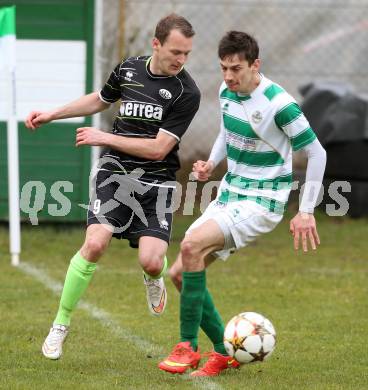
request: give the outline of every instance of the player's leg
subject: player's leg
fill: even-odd
[[[95,224],[88,226],[84,243],[80,250],[73,256],[66,274],[64,285],[57,314],[49,333],[42,347],[44,356],[51,359],[58,359],[62,353],[62,345],[67,335],[70,323],[72,313],[91,280],[96,267],[96,263],[108,246],[112,235],[112,229],[107,225]]]
[[[212,297],[207,288],[206,288],[203,307],[202,317],[200,327],[212,342],[214,346],[214,350],[219,353],[225,355],[226,351],[223,342],[224,324],[222,319],[214,304]],[[182,264],[181,255],[180,252],[174,264],[170,267],[169,272],[170,277],[179,292],[181,292],[182,282]],[[206,268],[217,259],[211,254],[205,258],[205,264]]]
[[[214,351],[210,355],[205,365],[199,370],[192,372],[191,376],[208,376],[217,375],[225,369],[232,367],[236,368],[240,366],[234,359],[228,356],[223,343],[224,327],[223,321],[218,311],[215,306],[211,294],[206,287],[205,298],[204,296],[202,317],[200,327],[211,341],[214,347]],[[182,264],[181,255],[180,252],[176,260],[169,270],[169,274],[172,281],[180,293],[182,285]],[[205,258],[205,264],[206,268],[216,260],[216,258],[212,253]]]
[[[180,315],[181,341],[190,341],[192,348],[197,350],[198,331],[202,320],[203,306],[206,294],[206,286],[205,259],[209,254],[214,252],[223,248],[224,244],[224,238],[223,233],[219,226],[215,221],[210,219],[188,233],[185,237],[181,244],[181,251],[180,251],[183,267],[183,283],[181,292]]]
[[[182,276],[183,268],[181,256],[181,255],[180,251],[175,261],[169,269],[168,272],[169,275],[171,280],[178,291],[179,293],[181,292],[182,284]],[[212,254],[210,254],[206,256],[205,261],[205,268],[208,268],[209,265],[213,263],[216,259]]]
[[[136,193],[136,198],[141,206],[140,214],[136,213],[128,229],[124,232],[123,237],[128,239],[131,246],[138,249],[139,262],[144,272],[143,279],[146,289],[147,302],[150,312],[154,315],[161,315],[164,311],[167,299],[167,294],[163,277],[166,271],[167,265],[166,253],[168,245],[170,241],[172,221],[172,188],[160,187],[151,186],[147,192],[142,195]]]
[[[59,309],[56,317],[54,323],[69,326],[72,312],[86,289],[91,279],[96,268],[96,264],[108,246],[112,236],[111,226],[105,225],[94,224],[87,227],[85,240],[80,250],[75,254],[70,263],[66,276],[63,291],[61,297]]]
[[[231,249],[238,249],[246,246],[258,236],[272,230],[280,221],[282,216],[269,212],[259,205],[254,202],[244,202],[236,202],[229,204],[224,208],[223,212],[214,216],[221,227],[225,238],[225,244],[224,248],[216,253],[217,256],[225,260],[231,252]],[[239,367],[239,363],[227,355],[221,340],[223,350],[218,348],[210,354],[209,358],[205,365],[198,370],[193,372],[191,376],[212,376],[220,374],[222,371],[230,367]],[[216,323],[211,319],[215,316],[209,311],[207,316],[208,320],[207,326],[212,326]],[[206,315],[203,311],[201,327],[204,324]],[[218,333],[218,341],[223,334],[223,331]],[[210,310],[211,303],[206,305]]]
[[[180,258],[183,266],[181,295],[180,308],[180,333],[181,341],[173,350],[169,357],[159,364],[159,368],[172,373],[182,373],[191,367],[197,367],[201,356],[197,350],[198,344],[198,333],[202,318],[203,312],[203,306],[208,297],[208,293],[206,289],[206,277],[205,273],[206,259],[210,253],[217,251],[224,247],[224,236],[221,229],[215,221],[210,219],[188,233],[185,237],[181,244]]]
[[[154,315],[161,315],[166,307],[167,298],[167,294],[164,281],[164,277],[167,267],[167,261],[166,254],[168,243],[164,240],[156,237],[148,236],[143,236],[139,238],[139,261],[144,273],[143,277],[146,288],[147,301],[150,312]]]

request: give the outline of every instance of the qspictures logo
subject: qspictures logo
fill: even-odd
[[[90,210],[101,223],[110,225],[109,220],[105,215],[123,205],[131,210],[131,215],[137,217],[146,227],[148,222],[142,207],[135,195],[143,195],[150,190],[151,186],[140,180],[145,173],[143,169],[137,168],[128,173],[118,160],[105,156],[92,169],[90,174],[91,196],[89,204],[79,204],[78,206],[86,210]],[[212,200],[214,190],[219,191],[221,181],[209,181],[199,188],[195,175],[191,174],[188,178],[188,182],[184,184],[172,181],[163,183],[158,188],[156,207],[157,221],[162,229],[168,228],[166,214],[182,209],[182,215],[193,216],[195,208],[196,200],[199,200],[199,209],[203,213]],[[32,225],[39,225],[39,213],[42,211],[53,217],[66,217],[71,211],[74,188],[72,182],[60,180],[53,183],[49,189],[42,181],[29,181],[22,186],[20,204],[21,211],[27,215]],[[346,215],[349,210],[349,200],[342,194],[352,192],[351,184],[346,181],[334,181],[327,187],[320,187],[320,183],[308,182],[308,186],[295,181],[290,184],[281,182],[275,187],[274,183],[263,183],[260,189],[257,183],[250,183],[246,190],[262,191],[293,190],[307,191],[307,203],[314,208],[313,192],[319,191],[317,206],[322,202],[324,196],[328,196],[328,201],[324,206],[327,215],[336,217]],[[113,173],[101,181],[97,181],[97,174],[105,164],[112,164],[120,174]],[[104,191],[109,185],[114,188],[109,199],[102,201],[97,194],[97,189]],[[117,232],[122,232],[130,226],[132,218],[124,225],[118,228],[111,226]],[[175,189],[174,202],[167,202],[169,192]],[[231,185],[241,185],[242,181],[232,180]],[[235,192],[232,197],[232,201],[237,201]]]

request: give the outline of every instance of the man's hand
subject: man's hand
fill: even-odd
[[[214,165],[213,161],[207,161],[207,162],[200,160],[199,160],[193,164],[193,166],[192,170],[194,174],[195,177],[200,181],[207,181],[208,179],[211,175],[214,168]]]
[[[53,118],[52,117],[51,113],[47,112],[36,111],[32,111],[27,117],[25,121],[25,124],[28,129],[33,130],[37,129],[38,128],[43,124],[45,124],[51,122]]]
[[[312,214],[300,212],[290,221],[290,231],[294,238],[294,249],[297,250],[299,249],[299,242],[301,237],[303,251],[306,252],[308,251],[308,239],[313,250],[316,250],[316,244],[319,245],[320,241],[317,230],[314,216]]]
[[[92,127],[81,127],[76,130],[76,146],[88,145],[93,146],[102,146],[106,145],[106,141],[109,134],[102,131],[96,128]]]

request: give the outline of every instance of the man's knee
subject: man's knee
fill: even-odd
[[[184,265],[188,263],[188,262],[192,262],[198,260],[200,260],[203,256],[202,251],[203,253],[203,249],[200,241],[199,241],[190,235],[185,237],[183,241],[181,243],[180,249],[181,251],[182,261]]]
[[[81,250],[82,251],[82,255],[87,258],[87,260],[93,261],[97,261],[103,254],[108,246],[108,242],[103,242],[92,237],[87,239],[86,240]]]
[[[175,263],[169,270],[168,272],[171,279],[173,283],[179,292],[181,291],[182,283],[182,268],[174,267]]]
[[[139,256],[139,261],[142,267],[147,274],[152,275],[158,275],[162,271],[164,260],[164,256],[159,255],[154,253],[140,253]]]
[[[200,247],[200,243],[191,237],[185,237],[181,243],[180,245],[180,249],[182,256],[189,257],[193,257],[197,256],[200,252],[201,248]]]

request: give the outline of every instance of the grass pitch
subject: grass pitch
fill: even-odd
[[[278,338],[275,352],[268,362],[246,365],[239,370],[229,370],[222,376],[205,380],[191,380],[188,375],[176,376],[159,371],[156,364],[166,356],[178,339],[179,329],[178,313],[179,295],[167,279],[169,299],[165,314],[160,318],[151,317],[146,306],[145,292],[135,252],[126,243],[115,240],[99,264],[98,269],[81,305],[75,312],[62,358],[58,361],[50,361],[42,357],[41,346],[57,310],[60,290],[70,259],[81,244],[84,236],[83,228],[24,227],[22,233],[22,253],[23,267],[19,269],[9,266],[7,229],[3,226],[0,230],[0,256],[1,261],[0,284],[0,389],[173,389],[206,389],[217,390],[240,389],[363,389],[368,389],[368,304],[367,220],[333,219],[319,214],[318,227],[322,243],[316,252],[306,254],[294,252],[288,229],[288,215],[275,230],[247,248],[236,253],[225,263],[219,262],[210,267],[207,279],[210,290],[225,322],[241,311],[254,311],[262,313],[272,321],[276,329]],[[173,261],[178,250],[180,239],[193,218],[176,217],[174,221],[174,238],[169,250],[169,259]],[[202,333],[199,343],[203,352],[212,348]]]

